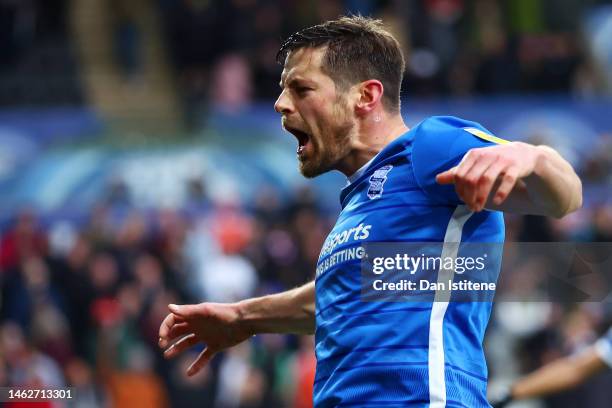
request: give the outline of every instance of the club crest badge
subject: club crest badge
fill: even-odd
[[[370,184],[367,195],[370,199],[375,199],[381,197],[383,192],[383,186],[387,179],[387,175],[393,167],[392,165],[386,165],[374,171],[369,180]]]

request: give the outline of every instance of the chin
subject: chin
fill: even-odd
[[[332,169],[327,167],[320,163],[313,163],[312,161],[304,160],[300,160],[299,165],[299,170],[302,175],[307,178],[314,178],[331,170]]]
[[[309,167],[301,165],[300,164],[299,169],[300,173],[306,178],[314,178],[321,174],[323,173],[317,169],[313,169]]]

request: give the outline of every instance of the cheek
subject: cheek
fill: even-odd
[[[320,136],[323,130],[327,127],[328,121],[326,118],[325,112],[321,109],[316,108],[318,107],[309,106],[309,107],[301,112],[301,118],[309,128],[310,132],[316,136]]]
[[[348,100],[345,98],[338,98],[336,102],[333,106],[333,114],[336,119],[336,124],[343,125],[350,121],[350,110]]]
[[[313,141],[317,148],[323,150],[334,139],[334,135],[339,132],[339,127],[343,127],[347,119],[347,110],[345,104],[335,103],[330,103],[330,100],[322,97],[313,95],[313,96],[303,101],[300,105],[299,114],[310,130],[313,135]]]

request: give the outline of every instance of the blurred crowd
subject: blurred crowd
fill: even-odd
[[[274,188],[264,189],[253,203],[231,201],[211,202],[202,183],[194,180],[190,185],[190,199],[182,209],[136,209],[116,187],[83,224],[71,224],[66,221],[38,219],[35,212],[23,210],[0,235],[1,322],[0,327],[0,384],[15,386],[75,387],[77,397],[68,406],[165,407],[310,407],[315,363],[312,337],[261,335],[215,359],[207,369],[190,379],[184,374],[198,349],[172,361],[164,360],[157,346],[159,324],[167,313],[167,304],[207,301],[228,302],[287,289],[311,280],[320,247],[336,216],[319,210],[310,189],[297,190],[290,200],[282,200]],[[533,368],[557,356],[573,352],[594,340],[612,316],[608,303],[565,304],[508,302],[498,304],[487,338],[492,378],[507,378]],[[507,216],[507,241],[612,241],[612,206],[608,203],[587,208],[559,222],[540,217]],[[570,408],[576,405],[556,400],[554,407]],[[608,397],[609,386],[598,390]]]
[[[210,1],[195,0],[182,1],[164,0],[160,2],[168,47],[182,93],[189,105],[212,104],[219,109],[238,110],[253,99],[269,99],[277,96],[280,69],[275,57],[281,41],[296,30],[331,19],[348,12],[380,17],[388,24],[403,46],[408,59],[402,93],[406,96],[425,97],[440,95],[464,96],[478,94],[533,92],[566,92],[591,95],[603,91],[597,70],[588,54],[586,40],[582,34],[581,18],[591,6],[605,2],[570,0],[496,1],[486,0],[413,0],[405,1],[383,0],[284,1],[256,0]]]
[[[531,92],[569,92],[581,95],[590,95],[605,92],[600,70],[590,54],[583,25],[584,17],[593,6],[609,3],[609,0],[533,0],[525,1],[485,0],[229,0],[143,0],[127,3],[111,0],[98,0],[107,2],[112,16],[109,21],[113,45],[112,60],[127,76],[138,77],[145,64],[144,47],[147,41],[138,20],[145,7],[153,8],[157,13],[168,59],[174,68],[173,78],[188,113],[204,112],[212,108],[237,110],[254,100],[277,97],[280,67],[276,62],[276,54],[282,40],[295,31],[347,13],[358,13],[382,18],[400,40],[408,57],[403,95],[422,97],[441,95],[462,96],[480,94]],[[0,81],[0,102],[7,104],[42,104],[54,101],[69,104],[83,104],[83,86],[80,82],[74,37],[69,29],[71,6],[67,0],[0,0],[0,19],[1,71],[6,81]]]
[[[74,50],[74,46],[70,36],[67,0],[0,0],[0,84],[0,106],[37,106],[49,104],[72,105],[82,105],[85,100],[84,92],[79,75],[80,68]]]
[[[112,195],[93,212],[89,221],[79,226],[60,221],[46,226],[39,222],[35,213],[23,210],[0,236],[0,281],[2,290],[0,334],[0,384],[15,386],[75,387],[76,399],[68,406],[162,407],[166,406],[195,407],[306,407],[311,405],[314,368],[313,342],[311,337],[261,335],[214,361],[209,368],[189,379],[185,370],[197,354],[195,350],[173,361],[165,361],[157,347],[158,329],[170,303],[209,301],[226,302],[291,288],[310,279],[320,246],[331,221],[318,212],[308,191],[297,192],[294,201],[282,205],[270,189],[250,208],[231,203],[210,203],[202,193],[194,195],[190,205],[180,210],[139,211]]]

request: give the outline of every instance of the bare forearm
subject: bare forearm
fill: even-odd
[[[315,288],[314,281],[297,288],[276,294],[244,300],[238,303],[240,317],[245,323],[253,334],[262,333],[280,333],[313,334],[315,329]]]
[[[537,158],[534,173],[530,176],[524,179],[527,192],[532,202],[538,206],[543,214],[548,216],[561,217],[570,213],[581,207],[582,203],[582,185],[580,180],[569,163],[562,158],[555,150],[545,146],[532,146],[536,150]]]
[[[543,367],[528,375],[517,382],[512,388],[512,396],[516,399],[522,399],[533,398],[549,394],[574,387],[603,369],[605,365],[593,349],[590,349],[585,352],[576,356],[564,358]]]

